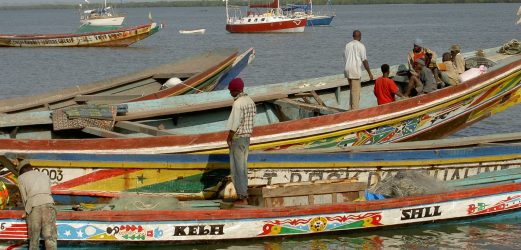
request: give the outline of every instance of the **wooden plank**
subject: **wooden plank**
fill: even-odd
[[[1,154],[0,155],[0,165],[6,168],[13,173],[18,173],[18,171],[16,171],[16,167],[5,155]]]
[[[80,103],[86,102],[90,102],[92,101],[112,103],[116,102],[120,103],[129,100],[143,96],[141,95],[77,95],[73,100]]]
[[[317,102],[319,104],[323,106],[327,106],[325,104],[316,92],[316,91],[313,90],[310,92],[314,98]]]
[[[202,72],[203,71],[198,71],[196,72],[177,72],[167,73],[155,74],[154,73],[153,78],[158,79],[167,79],[175,77],[178,78],[182,79],[186,79],[191,77]]]
[[[278,197],[299,196],[303,196],[319,194],[341,193],[342,192],[359,191],[364,189],[367,187],[367,183],[363,182],[339,182],[326,184],[321,183],[315,184],[300,185],[277,187],[273,188],[271,187],[267,187],[263,188],[263,197],[267,198],[270,197]]]
[[[102,129],[95,127],[87,127],[81,130],[83,132],[101,137],[108,138],[130,138],[127,135],[115,132]]]
[[[167,131],[161,130],[155,127],[135,122],[125,121],[120,121],[115,124],[115,126],[121,128],[136,132],[148,134],[154,136],[156,136],[175,135],[175,133],[171,133]]]
[[[192,105],[188,105],[180,107],[165,107],[165,108],[153,111],[144,111],[138,112],[128,113],[122,116],[117,116],[115,121],[126,121],[130,120],[143,119],[151,117],[183,113],[195,112],[196,111],[208,110],[227,107],[231,107],[233,103],[233,98],[230,97],[230,99],[224,101],[203,103]],[[278,94],[265,95],[259,96],[249,95],[255,103],[259,102],[273,100],[281,98],[285,98],[288,96],[285,94]]]
[[[328,107],[316,104],[299,102],[288,98],[282,98],[275,101],[274,100],[274,104],[280,105],[283,104],[288,104],[297,106],[304,109],[311,110],[317,110],[324,111],[327,113],[333,113],[342,112],[345,110],[334,108]]]

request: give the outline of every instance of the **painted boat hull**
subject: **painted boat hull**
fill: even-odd
[[[312,15],[307,17],[307,26],[325,26],[330,25],[332,21],[335,16],[326,16]]]
[[[498,55],[493,48],[487,51],[492,54],[491,58],[496,58],[500,64],[490,68],[489,72],[459,85],[442,89],[432,93],[376,107],[371,85],[365,86],[362,90],[368,98],[362,98],[362,110],[346,111],[349,94],[345,78],[341,75],[263,86],[252,87],[245,90],[253,99],[259,101],[258,114],[255,121],[256,125],[252,135],[250,149],[268,151],[301,149],[338,148],[364,145],[383,144],[406,141],[441,138],[521,102],[521,56]],[[157,120],[148,120],[145,124],[152,126],[168,126],[167,131],[176,134],[157,137],[152,137],[138,133],[124,134],[128,138],[71,139],[51,139],[54,134],[39,127],[40,134],[28,132],[26,138],[43,138],[39,140],[7,139],[0,139],[0,152],[40,153],[47,152],[58,153],[137,154],[184,153],[228,153],[226,142],[227,131],[223,131],[233,101],[226,90],[192,96],[182,96],[144,102],[127,103],[129,111],[125,116],[118,116],[115,121],[136,121],[158,117],[164,117]],[[18,126],[19,136],[30,121],[35,125],[53,124],[48,111],[39,113],[6,115],[0,119],[0,127],[5,128],[3,138],[12,134],[8,128]],[[309,108],[298,94],[307,93],[314,91],[326,103],[326,107],[316,105]],[[277,115],[278,110],[284,111],[284,116]],[[164,118],[175,115],[173,118]]]
[[[226,24],[226,30],[231,33],[262,33],[275,32],[288,33],[303,32],[305,28],[306,24],[306,18],[302,18],[298,19],[292,19],[280,21],[267,22],[263,23],[231,23]]]
[[[103,32],[79,34],[56,34],[34,35],[6,35],[0,34],[0,47],[125,47],[144,39],[154,34],[162,29],[162,24],[152,23],[151,24]]]
[[[41,171],[49,175],[56,202],[69,205],[71,201],[92,203],[110,197],[117,197],[124,194],[137,193],[155,194],[163,197],[174,196],[179,199],[213,199],[226,183],[226,178],[229,174],[229,155],[182,154],[168,155],[100,155],[78,154],[18,154],[9,156],[10,159],[24,159]],[[494,146],[465,146],[460,148],[450,148],[415,150],[410,149],[385,152],[378,151],[372,152],[313,153],[277,154],[250,154],[248,161],[248,175],[249,185],[256,186],[325,180],[337,180],[355,177],[371,186],[387,176],[396,174],[400,170],[423,170],[440,180],[447,181],[460,180],[481,173],[509,169],[521,169],[521,146],[516,145]],[[9,185],[17,184],[12,173],[1,175],[0,180]],[[438,144],[443,141],[433,141],[429,144]],[[493,143],[503,143],[497,140]]]
[[[53,110],[78,105],[76,97],[93,97],[92,103],[97,102],[96,97],[105,96],[109,103],[118,103],[127,102],[137,98],[153,99],[152,94],[161,91],[158,98],[204,91],[212,91],[217,84],[223,84],[221,78],[230,71],[237,75],[248,65],[234,66],[239,49],[216,49],[166,64],[150,68],[133,73],[67,88],[30,96],[4,99],[0,100],[0,113],[14,113],[43,110]],[[162,85],[170,77],[183,78],[183,84],[162,91]]]
[[[179,243],[195,241],[216,241],[236,239],[245,239],[325,233],[338,233],[343,231],[362,230],[438,222],[448,220],[476,218],[482,216],[490,216],[501,213],[518,211],[521,206],[521,183],[463,190],[439,194],[395,198],[373,201],[357,202],[269,209],[270,208],[248,208],[212,210],[203,209],[197,210],[139,211],[84,211],[58,212],[57,218],[58,242],[91,242],[100,244],[121,243],[145,243],[160,242]],[[0,239],[3,244],[22,244],[27,238],[26,223],[21,218],[23,211],[5,211],[0,211],[0,222],[3,226],[0,230]]]

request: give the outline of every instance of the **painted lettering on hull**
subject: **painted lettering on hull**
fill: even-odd
[[[174,226],[174,232],[173,236],[177,236],[198,235],[223,235],[224,233],[224,224],[220,224],[218,225],[198,225],[178,226]]]
[[[433,206],[431,207],[423,207],[419,208],[409,209],[402,210],[402,215],[401,220],[407,220],[424,218],[441,216],[442,212],[440,210],[440,206]]]

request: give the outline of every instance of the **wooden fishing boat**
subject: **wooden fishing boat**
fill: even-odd
[[[400,170],[423,170],[443,181],[463,179],[484,172],[490,172],[506,169],[521,169],[521,140],[521,133],[506,134],[426,141],[355,147],[353,152],[328,152],[323,149],[317,150],[301,150],[297,152],[283,153],[275,151],[268,153],[251,152],[248,161],[249,171],[248,178],[251,186],[294,183],[323,180],[341,180],[355,177],[367,183],[367,187],[373,186],[386,176],[393,175]],[[15,164],[29,164],[48,174],[53,184],[52,188],[56,202],[67,204],[74,202],[99,202],[111,197],[118,197],[124,194],[139,193],[155,194],[164,197],[174,196],[179,199],[215,199],[228,183],[229,167],[229,154],[165,154],[161,155],[139,154],[109,155],[73,154],[51,153],[48,154],[8,154],[0,162],[6,168],[13,170]],[[16,185],[16,179],[12,172],[7,171],[0,175],[0,180],[9,185]]]
[[[253,1],[249,1],[247,15],[242,16],[239,6],[228,6],[228,1],[226,1],[226,30],[231,33],[242,33],[281,32],[286,33],[303,32],[306,25],[306,17],[298,16],[291,16],[286,14],[280,9],[279,0],[273,0],[273,2],[267,3],[263,1],[265,3],[254,3]],[[230,9],[234,11],[233,15],[228,14]]]
[[[162,29],[162,24],[153,23],[144,25],[107,31],[99,32],[72,34],[0,34],[0,47],[125,47],[144,39],[154,34]]]
[[[0,113],[16,113],[24,111],[54,110],[77,105],[93,103],[100,104],[128,102],[142,98],[152,99],[185,94],[211,91],[219,84],[228,84],[229,78],[237,76],[253,58],[249,58],[254,52],[252,47],[238,57],[238,49],[216,49],[182,59],[178,61],[150,68],[137,72],[95,82],[48,92],[31,96],[10,98],[0,100]],[[179,79],[182,83],[168,88],[163,85],[171,79]]]
[[[90,243],[107,245],[129,243],[133,244],[176,243],[231,240],[236,239],[251,239],[324,233],[336,233],[381,229],[394,226],[409,226],[421,223],[435,223],[448,220],[458,220],[490,217],[499,213],[516,215],[521,207],[521,183],[496,184],[490,183],[486,186],[469,186],[452,191],[366,201],[357,201],[364,196],[359,186],[361,182],[354,181],[328,184],[312,183],[305,185],[283,187],[271,186],[259,189],[258,205],[247,205],[224,208],[214,201],[194,203],[182,203],[172,208],[163,210],[151,210],[166,199],[135,203],[135,207],[125,206],[123,212],[116,206],[112,207],[108,206],[96,208],[92,211],[71,211],[70,207],[58,211],[57,216],[58,243]],[[21,219],[23,210],[0,210],[0,242],[7,247],[22,246],[27,238],[27,224]],[[306,202],[299,203],[291,201],[303,196]]]
[[[486,57],[478,59],[490,63],[488,72],[459,85],[442,89],[429,94],[377,106],[371,83],[362,87],[361,110],[348,111],[349,90],[343,74],[299,81],[246,88],[246,92],[257,102],[256,126],[251,137],[251,149],[269,151],[295,149],[333,148],[442,138],[520,102],[521,89],[521,55],[498,54],[496,48],[484,51]],[[0,137],[17,139],[0,139],[0,152],[34,153],[38,152],[67,153],[126,154],[138,153],[145,154],[174,153],[227,153],[225,125],[233,100],[226,90],[140,102],[127,103],[128,109],[127,113],[115,116],[112,130],[89,126],[85,126],[75,130],[56,131],[51,128],[55,125],[48,111],[4,115],[0,117]],[[466,53],[467,58],[473,57],[474,53]],[[111,138],[88,139],[94,136]]]

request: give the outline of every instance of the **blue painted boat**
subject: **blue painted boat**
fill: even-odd
[[[307,21],[307,26],[325,26],[330,25],[335,15],[309,15]]]
[[[285,13],[289,13],[293,15],[299,16],[303,16],[307,18],[307,22],[306,26],[325,26],[330,25],[332,21],[335,16],[335,12],[332,9],[330,0],[328,0],[325,6],[326,10],[314,11],[313,8],[312,0],[308,0],[307,4],[288,4],[286,7],[282,8]]]
[[[249,172],[249,185],[254,186],[295,183],[310,181],[343,180],[355,177],[367,183],[367,187],[373,186],[380,180],[401,170],[423,170],[443,181],[454,181],[455,185],[461,180],[481,173],[507,169],[518,171],[494,180],[501,183],[513,178],[521,179],[521,146],[515,143],[521,142],[521,133],[506,134],[426,141],[397,143],[386,145],[364,146],[353,148],[355,152],[338,151],[334,152],[322,150],[303,150],[286,153],[262,153],[255,151],[251,153],[248,160]],[[229,173],[229,154],[162,154],[158,155],[144,154],[72,154],[49,153],[45,154],[7,154],[0,157],[0,164],[14,171],[16,164],[28,164],[49,175],[53,184],[52,188],[57,202],[66,204],[82,202],[91,202],[133,193],[143,193],[159,195],[163,197],[172,196],[181,199],[207,199],[216,198],[217,194],[226,186]],[[15,178],[11,172],[0,176],[0,180],[9,185],[16,185]],[[458,185],[482,184],[485,178],[481,178],[475,182],[467,181]]]

